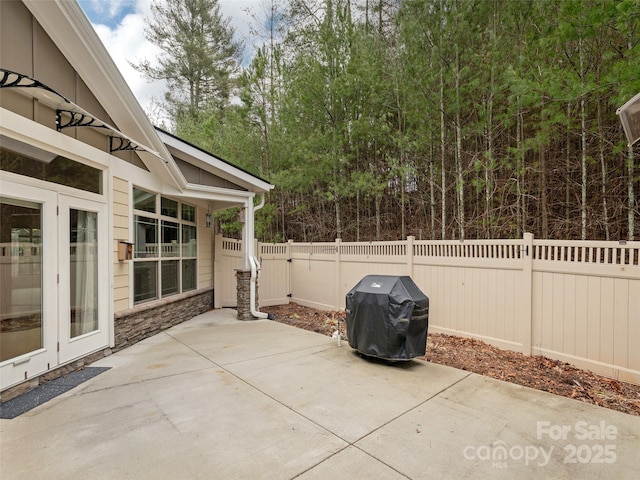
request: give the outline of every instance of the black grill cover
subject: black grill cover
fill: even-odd
[[[426,351],[426,340],[428,325],[429,299],[417,286],[409,276],[367,275],[346,294],[346,325],[349,345],[363,354],[391,360],[409,360],[415,357],[424,355]]]

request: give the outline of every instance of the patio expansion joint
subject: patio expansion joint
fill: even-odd
[[[410,408],[392,418],[364,435],[353,441],[349,441],[335,434],[334,435],[346,442],[347,445],[320,461],[301,472],[291,479],[299,478],[300,476],[313,469],[350,447],[354,447],[364,454],[394,471],[405,478],[409,479],[411,478],[391,465],[383,461],[357,445],[358,442],[371,435],[405,415],[419,408],[449,389],[473,375],[470,371],[468,374],[437,392]]]
[[[175,337],[174,339],[178,342],[209,361],[213,365],[223,370],[234,378],[288,410],[297,416],[307,421],[316,426],[330,435],[342,441],[345,445],[315,464],[295,475],[292,480],[323,463],[349,447],[354,447],[400,474],[406,478],[410,478],[388,465],[372,456],[358,447],[355,443],[365,437],[366,435],[354,441],[349,441],[320,423],[298,411],[257,386],[246,380],[232,371],[225,367],[225,365],[235,365],[250,360],[245,360],[221,365],[208,358],[190,346]],[[276,353],[250,359],[252,362],[261,358],[273,357],[283,353]],[[290,352],[309,350],[313,350],[315,348],[304,347]],[[330,349],[331,345],[326,348],[317,350],[316,353]],[[378,427],[369,433],[372,433],[382,427]],[[440,394],[444,389],[433,396]],[[420,405],[425,403],[421,401]],[[398,417],[395,417],[392,421]]]
[[[350,442],[330,430],[326,427],[310,418],[302,414],[263,390],[227,368],[226,366],[236,365],[243,362],[259,360],[259,359],[283,355],[282,353],[271,354],[231,363],[221,364],[217,363],[187,344],[186,344],[179,339],[172,337],[176,341],[180,343],[198,355],[205,359],[214,366],[225,371],[225,372],[246,385],[299,416],[319,427],[325,431],[348,444],[351,443]],[[293,350],[286,353],[294,352],[298,352],[306,350],[311,350],[312,348],[307,347],[299,349]],[[323,351],[331,347],[326,348],[318,351]]]
[[[439,396],[453,387],[464,381],[468,378],[474,374],[472,372],[468,372],[467,374],[454,382],[415,405],[409,408],[403,412],[399,414],[357,439],[353,442],[354,444],[373,434],[388,425],[392,423],[401,417],[421,407],[430,401]],[[353,445],[358,449],[357,445]]]
[[[333,432],[329,431],[325,426],[318,425],[342,440],[347,443],[347,445],[296,475],[292,480],[317,467],[328,460],[352,446],[374,460],[384,465],[388,468],[394,471],[405,478],[410,479],[408,476],[393,466],[378,458],[359,446],[357,443],[407,414],[423,406],[427,403],[475,374],[468,372],[467,374],[433,394],[424,400],[402,412],[360,437],[352,441],[350,441]],[[312,423],[317,423],[310,419]],[[301,416],[306,417],[300,414]]]
[[[259,360],[278,357],[283,356],[289,354],[302,352],[307,351],[314,355],[327,351],[335,347],[330,345],[325,347],[316,346],[310,347],[304,347],[297,349],[291,349],[284,353],[282,352],[278,352],[264,355],[241,360],[236,361],[232,362],[227,362],[223,365],[231,366],[235,366],[239,365],[243,363],[252,362]]]
[[[446,387],[435,393],[416,405],[399,414],[352,442],[351,445],[359,450],[363,453],[388,467],[406,478],[410,478],[392,466],[374,456],[367,451],[361,448],[356,444],[365,438],[371,435],[397,420],[403,416],[412,412],[423,406],[427,403],[473,375],[470,371],[469,373],[456,381],[446,386]]]
[[[369,457],[382,464],[394,471],[406,479],[411,480],[411,478],[406,475],[392,466],[368,453],[360,448],[352,442],[328,456],[319,462],[309,467],[303,471],[291,478],[291,480],[298,478],[311,470],[312,470],[345,450],[350,447],[354,447]]]
[[[402,476],[403,477],[409,479],[406,475],[387,463],[377,458],[365,450],[356,445],[360,441],[405,415],[419,408],[440,395],[473,375],[471,372],[425,399],[412,407],[397,415],[365,434],[353,441],[349,441],[320,423],[298,411],[225,367],[248,361],[252,361],[282,355],[282,353],[276,353],[237,362],[223,364],[219,364],[215,362],[189,345],[165,332],[169,336],[209,362],[214,366],[223,370],[234,378],[248,386],[298,416],[318,427],[329,434],[343,441],[346,444],[320,461],[294,476],[292,479],[298,478],[305,473],[320,465],[331,458],[350,447],[353,447]],[[313,348],[305,347],[290,352],[309,350],[313,350]],[[318,350],[318,352],[330,349],[331,345],[326,348]]]

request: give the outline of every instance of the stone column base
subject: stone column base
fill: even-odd
[[[251,270],[246,270],[236,269],[237,287],[237,318],[240,320],[255,320],[258,319],[251,314],[250,294],[251,276]],[[256,282],[256,310],[257,308],[258,296],[257,279]]]

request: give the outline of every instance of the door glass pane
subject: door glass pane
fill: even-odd
[[[35,203],[23,202],[0,198],[0,282],[1,286],[0,291],[0,362],[43,348],[42,333],[42,267],[41,206]]]
[[[98,247],[97,241],[98,223],[98,213],[71,209],[70,214],[70,323],[70,334],[71,338],[97,330],[98,326]]]

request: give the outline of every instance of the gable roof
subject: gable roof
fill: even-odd
[[[192,164],[216,175],[217,176],[248,190],[262,192],[266,192],[274,188],[268,181],[257,176],[227,161],[220,157],[170,133],[156,126],[155,128],[161,139],[170,150],[175,150],[176,157],[187,161]]]
[[[197,161],[208,171],[241,185],[249,191],[258,192],[265,192],[273,188],[268,182],[226,162],[218,157],[153,126],[98,36],[90,22],[76,1],[60,1],[22,0],[25,5],[103,107],[120,132],[148,146],[152,153],[141,151],[138,155],[152,174],[177,189],[184,190],[189,184],[173,158],[170,148],[183,153],[179,156],[188,161]]]
[[[139,155],[151,173],[176,186],[180,185],[178,168],[167,163],[171,160],[169,152],[156,134],[146,115],[99,38],[93,27],[76,1],[54,1],[22,0],[26,6],[107,112],[119,130],[147,145],[157,152],[166,162],[160,161],[153,155],[140,151]]]

